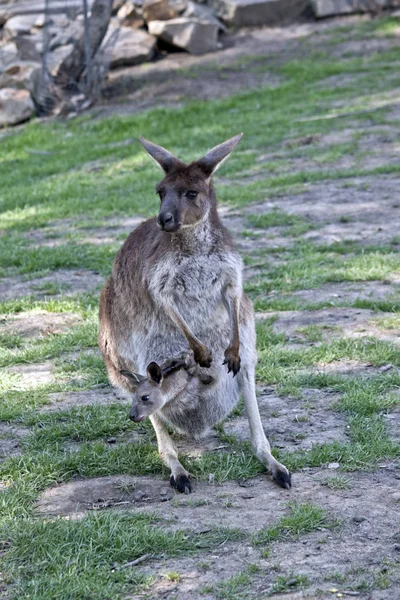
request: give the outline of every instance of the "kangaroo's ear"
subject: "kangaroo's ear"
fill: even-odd
[[[244,133],[240,133],[227,141],[216,146],[212,149],[203,157],[194,163],[204,172],[207,177],[210,177],[229,156],[241,139]]]
[[[151,362],[147,367],[147,375],[149,379],[159,386],[162,383],[163,379],[163,373],[161,367],[155,362]]]
[[[142,137],[138,137],[140,142],[144,148],[155,161],[164,171],[167,174],[175,168],[184,166],[184,163],[175,157],[168,151],[166,149],[151,142]]]
[[[147,379],[145,376],[128,371],[123,369],[124,370],[120,370],[121,374],[129,379],[137,386],[141,383]]]

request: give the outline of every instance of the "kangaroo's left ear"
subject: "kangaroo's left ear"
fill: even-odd
[[[155,362],[151,362],[147,367],[147,377],[157,385],[160,386],[163,380],[163,373],[161,367]]]
[[[207,177],[210,177],[230,155],[240,141],[244,133],[240,133],[227,141],[218,145],[213,148],[203,157],[195,163],[204,173]]]

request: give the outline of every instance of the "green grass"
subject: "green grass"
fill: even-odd
[[[327,529],[337,526],[337,522],[331,519],[325,510],[312,504],[300,504],[293,502],[289,507],[290,513],[280,519],[278,523],[265,530],[261,530],[253,536],[253,543],[256,545],[267,545],[273,542],[296,540],[302,535],[321,529]]]
[[[202,551],[209,551],[228,540],[238,539],[238,532],[226,530],[211,531],[207,534],[193,534],[183,531],[174,531],[159,527],[159,519],[149,514],[116,513],[111,511],[105,511],[99,514],[93,513],[78,521],[61,519],[46,521],[29,521],[29,528],[25,522],[16,522],[4,529],[12,549],[6,554],[7,577],[13,582],[15,592],[20,597],[71,599],[106,600],[119,597],[129,589],[133,591],[139,585],[143,585],[152,579],[134,568],[117,569],[123,564],[147,554],[153,559],[195,554]]]

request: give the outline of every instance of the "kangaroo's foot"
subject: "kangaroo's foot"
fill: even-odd
[[[171,474],[170,481],[171,486],[177,490],[178,492],[188,494],[192,492],[192,487],[190,479],[188,475],[184,473],[180,473],[176,475]]]
[[[268,470],[274,482],[279,486],[285,489],[291,489],[291,474],[285,466],[279,463],[278,463]]]

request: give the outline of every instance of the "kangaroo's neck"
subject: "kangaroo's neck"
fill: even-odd
[[[224,244],[224,238],[226,233],[218,215],[216,208],[212,207],[208,213],[201,222],[193,226],[184,227],[170,237],[174,250],[184,254],[195,254],[199,252],[206,254],[216,248],[220,249]]]

